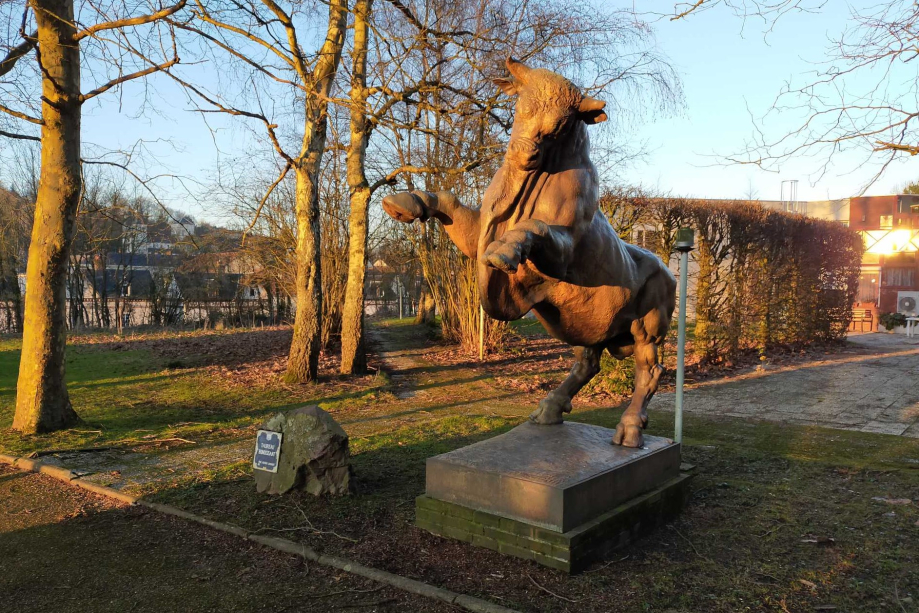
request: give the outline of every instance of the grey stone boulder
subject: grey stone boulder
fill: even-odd
[[[337,422],[326,412],[313,404],[275,415],[265,422],[260,429],[283,433],[277,473],[254,469],[257,490],[261,493],[282,494],[294,489],[303,489],[316,496],[324,494],[341,495],[351,492],[351,468],[347,434]]]

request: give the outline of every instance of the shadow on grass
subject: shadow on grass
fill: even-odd
[[[186,521],[152,513],[136,508],[91,511],[67,509],[70,518],[1,534],[0,558],[17,562],[5,565],[0,587],[9,611],[53,611],[57,613],[149,612],[176,611],[217,611],[239,613],[268,610],[325,613],[332,610],[421,611],[448,611],[452,608],[351,575],[308,564],[296,557],[252,545],[234,536],[223,534]]]
[[[674,610],[693,611],[778,610],[771,603],[784,603],[791,610],[812,610],[819,605],[832,605],[841,610],[888,611],[894,577],[902,593],[919,589],[919,565],[913,564],[914,550],[903,541],[906,533],[919,535],[917,508],[898,508],[894,518],[889,507],[874,501],[878,496],[919,497],[919,472],[888,469],[911,467],[907,459],[919,453],[915,441],[882,436],[687,416],[685,458],[699,467],[690,504],[678,522],[621,551],[589,572],[572,578],[514,558],[428,534],[413,527],[415,497],[424,491],[425,459],[504,433],[520,420],[470,415],[448,417],[353,441],[356,494],[346,498],[314,498],[300,491],[273,498],[257,494],[245,464],[207,481],[181,483],[156,495],[157,499],[259,532],[302,542],[322,552],[343,555],[369,565],[434,583],[460,592],[482,596],[520,610],[590,612],[608,611],[610,601],[621,611]],[[613,427],[622,408],[576,411],[571,420]],[[672,427],[672,414],[654,415],[650,433],[667,436]],[[837,541],[828,548],[801,542],[808,535],[829,535]],[[548,598],[533,586],[533,581],[565,599]]]
[[[465,399],[456,402],[433,405],[427,405],[418,407],[403,411],[368,417],[341,420],[340,424],[345,425],[385,421],[411,415],[416,415],[420,413],[428,413],[433,414],[466,405],[474,404],[478,405],[492,401],[506,400],[520,395],[517,391],[512,393],[500,394],[488,397],[477,398],[472,401]]]

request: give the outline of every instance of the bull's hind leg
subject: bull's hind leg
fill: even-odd
[[[658,388],[660,377],[664,370],[658,359],[658,346],[653,343],[637,343],[634,350],[635,368],[635,389],[629,406],[623,414],[618,425],[612,443],[628,447],[641,447],[643,443],[642,430],[647,426],[648,420],[646,409],[651,399]]]
[[[646,315],[632,323],[631,332],[635,342],[633,355],[635,362],[635,386],[631,402],[621,418],[613,438],[613,443],[629,447],[641,447],[643,443],[642,430],[647,426],[648,418],[646,410],[649,403],[658,388],[660,377],[664,370],[659,358],[659,346],[663,343],[669,328],[670,318],[666,305],[651,309]]]
[[[537,410],[532,413],[529,418],[532,422],[545,425],[562,423],[564,414],[572,411],[571,399],[600,371],[600,357],[603,347],[574,347],[576,361],[569,374],[560,386],[539,403]]]

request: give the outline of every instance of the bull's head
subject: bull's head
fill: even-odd
[[[508,58],[506,65],[511,77],[507,79],[496,79],[495,83],[506,93],[518,97],[515,108],[515,116],[506,158],[509,163],[524,171],[531,171],[539,168],[547,150],[569,133],[579,120],[589,125],[607,120],[604,110],[605,102],[583,95],[576,86],[562,76],[544,69],[533,69],[512,58]]]

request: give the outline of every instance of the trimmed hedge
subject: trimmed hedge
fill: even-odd
[[[680,198],[653,198],[635,189],[604,193],[600,205],[619,234],[628,241],[637,229],[647,229],[645,246],[668,262],[672,259],[676,228],[691,225],[696,233],[696,248],[692,253],[690,285],[695,288],[695,349],[705,361],[716,361],[736,355],[740,351],[755,348],[764,351],[775,345],[805,344],[843,338],[851,320],[864,246],[861,237],[843,224],[772,210],[750,201],[709,201]]]

